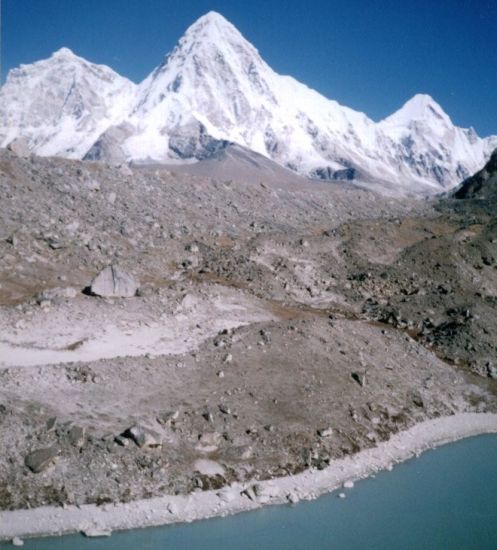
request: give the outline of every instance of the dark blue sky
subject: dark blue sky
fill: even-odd
[[[2,0],[2,81],[10,68],[49,56],[51,52],[63,46],[92,61],[106,64],[135,81],[143,79],[172,48],[189,25],[202,14],[213,9],[223,14],[257,47],[265,60],[278,72],[291,75],[341,103],[362,111],[377,120],[393,112],[416,92],[430,93],[459,126],[473,126],[482,135],[497,134],[497,0],[318,0],[314,1],[272,0]]]

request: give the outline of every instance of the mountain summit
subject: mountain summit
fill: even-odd
[[[209,12],[189,27],[174,49],[142,83],[135,85],[105,67],[89,63],[64,47],[47,60],[13,70],[0,92],[0,145],[5,146],[16,138],[24,138],[34,153],[119,162],[190,162],[210,157],[230,143],[255,151],[302,175],[323,179],[346,179],[426,191],[453,187],[486,162],[497,143],[497,137],[480,139],[473,130],[457,128],[440,106],[428,95],[416,95],[398,111],[379,123],[320,94],[290,77],[278,75],[266,64],[257,51],[230,22],[217,12]]]
[[[416,94],[402,106],[403,107],[383,121],[392,124],[408,124],[413,121],[436,119],[451,124],[451,122],[448,116],[432,97],[426,94]]]

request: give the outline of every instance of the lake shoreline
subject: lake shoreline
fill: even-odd
[[[389,440],[369,449],[363,450],[351,456],[333,461],[323,470],[307,470],[300,474],[264,481],[253,481],[246,483],[236,483],[222,489],[198,492],[187,495],[162,496],[149,499],[101,506],[90,505],[58,507],[50,506],[31,509],[0,512],[0,540],[7,540],[16,537],[33,537],[68,534],[78,532],[93,536],[109,534],[113,531],[149,527],[229,515],[258,508],[271,504],[295,503],[301,500],[310,500],[341,487],[344,483],[368,477],[381,470],[390,469],[395,464],[409,459],[429,449],[467,437],[497,432],[497,414],[487,413],[463,413],[425,421],[392,436]]]

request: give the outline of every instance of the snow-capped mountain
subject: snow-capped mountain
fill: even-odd
[[[0,90],[0,145],[5,146],[16,138],[24,138],[32,151],[40,155],[56,155],[72,158],[82,158],[97,139],[108,127],[117,123],[128,114],[135,93],[136,85],[105,66],[93,64],[75,55],[67,48],[61,48],[48,59],[29,65],[24,65],[9,72],[6,83]]]
[[[26,138],[31,149],[39,154],[114,161],[157,162],[190,162],[210,157],[229,143],[234,143],[263,155],[301,174],[322,179],[347,179],[413,189],[437,191],[454,186],[485,163],[497,143],[497,137],[480,139],[474,131],[457,128],[438,104],[429,96],[417,95],[387,119],[376,123],[365,115],[330,100],[292,78],[275,73],[236,28],[219,14],[210,11],[189,28],[171,53],[138,87],[107,68],[91,64],[63,49],[49,59],[12,71],[0,93],[0,145],[4,146],[17,137]]]
[[[497,135],[482,140],[472,128],[464,129],[454,126],[449,117],[430,96],[419,94],[410,99],[400,110],[378,123],[377,128],[387,139],[389,160],[399,174],[408,179],[419,176],[443,187],[451,187],[467,177],[490,156],[497,143]]]

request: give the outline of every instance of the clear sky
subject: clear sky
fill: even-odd
[[[473,126],[481,136],[497,133],[497,0],[161,0],[0,0],[2,13],[2,83],[9,68],[47,57],[63,45],[91,61],[105,64],[134,81],[142,80],[173,47],[188,26],[208,10],[218,11],[233,23],[277,72],[291,75],[327,96],[379,120],[398,108],[415,93],[429,93],[440,103],[456,124],[465,127]]]

